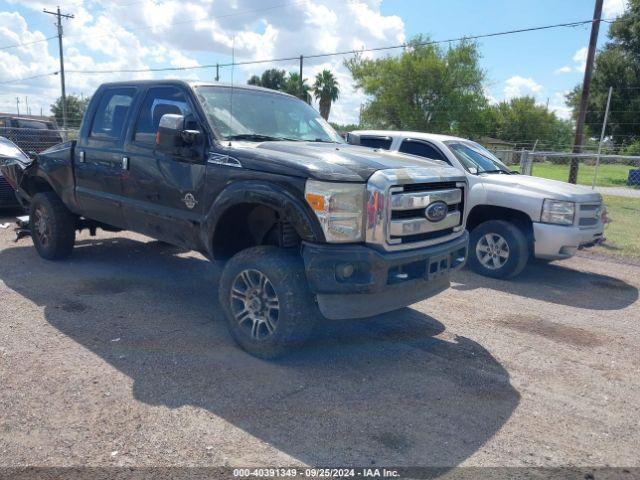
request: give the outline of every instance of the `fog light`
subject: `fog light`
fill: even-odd
[[[347,279],[353,276],[355,269],[354,265],[349,263],[345,263],[343,264],[338,264],[336,267],[336,272],[339,278],[343,279]]]

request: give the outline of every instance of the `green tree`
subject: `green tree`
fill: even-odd
[[[326,120],[328,120],[332,103],[336,101],[339,97],[340,90],[339,85],[335,77],[331,71],[325,69],[316,75],[312,89],[315,98],[319,100],[320,115]]]
[[[556,115],[544,106],[537,105],[534,98],[529,96],[524,96],[501,102],[491,108],[491,126],[489,131],[491,136],[516,143],[527,148],[532,148],[536,140],[539,140],[539,147],[546,149],[566,149],[572,140],[573,128],[571,122],[558,119]]]
[[[250,77],[247,83],[251,85],[259,86],[275,90],[283,90],[286,82],[286,71],[273,68],[264,71],[259,78],[256,74]]]
[[[67,117],[67,125],[71,128],[75,128],[79,127],[91,97],[81,97],[74,95],[66,95]],[[63,118],[62,97],[58,97],[54,103],[50,107],[59,126],[62,126],[63,122]]]
[[[609,87],[613,88],[607,132],[618,146],[631,143],[640,138],[640,124],[637,119],[640,111],[640,0],[629,0],[628,9],[611,24],[608,34],[609,39],[602,49],[597,53],[588,102],[586,121],[586,133],[597,138],[600,135]],[[573,108],[574,119],[577,115],[581,96],[582,85],[578,84],[567,97],[567,104]]]
[[[461,42],[458,46],[445,49],[435,45],[425,45],[426,37],[416,36],[399,56],[373,60],[357,56],[345,62],[355,81],[356,87],[362,90],[370,99],[363,108],[361,120],[364,126],[383,128],[457,134],[463,136],[477,137],[485,134],[491,119],[483,88],[484,73],[479,64],[480,55],[476,44],[471,42]]]

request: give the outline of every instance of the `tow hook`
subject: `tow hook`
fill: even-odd
[[[31,235],[30,224],[29,216],[21,216],[16,218],[16,222],[17,226],[14,230],[16,235],[14,242],[18,242],[22,238],[27,237]]]

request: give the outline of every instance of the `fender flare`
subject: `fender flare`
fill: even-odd
[[[203,241],[209,254],[213,257],[212,246],[214,237],[219,221],[229,208],[241,204],[254,204],[266,206],[276,211],[280,217],[290,222],[302,240],[315,243],[324,241],[324,233],[315,215],[309,206],[299,197],[285,187],[268,182],[251,180],[235,182],[225,188],[217,197],[211,206],[203,221]]]

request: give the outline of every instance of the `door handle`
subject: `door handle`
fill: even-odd
[[[129,168],[129,157],[122,157],[122,170],[128,170]]]
[[[83,151],[79,151],[79,154],[78,163],[85,163],[85,152]]]

